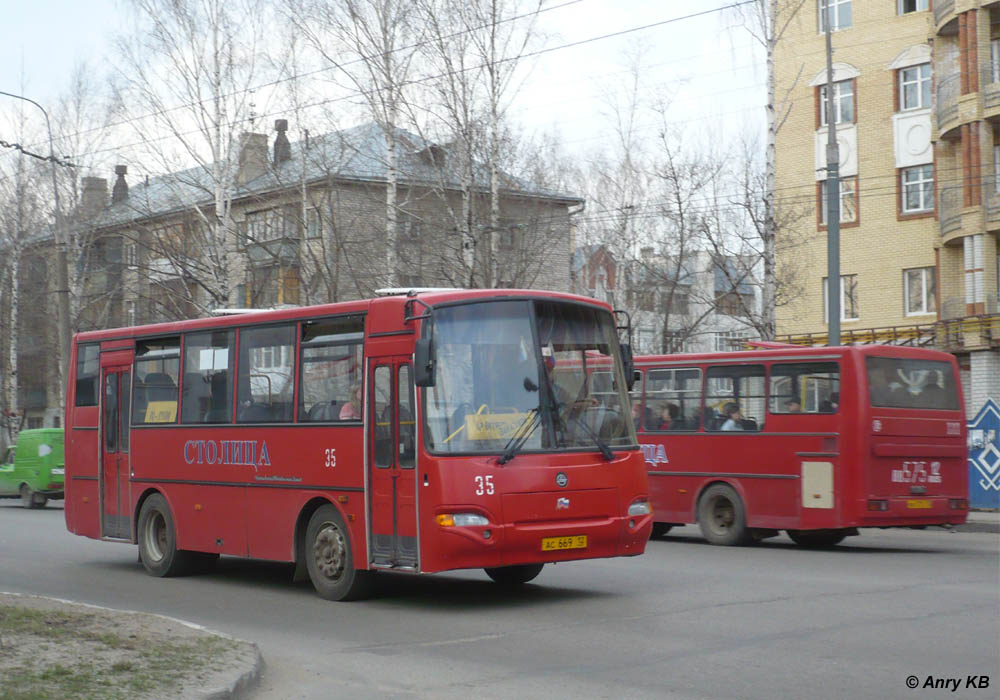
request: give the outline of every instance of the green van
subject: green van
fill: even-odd
[[[9,448],[0,467],[0,498],[13,498],[20,497],[25,508],[42,508],[49,498],[64,499],[64,431],[59,428],[23,430],[19,432],[17,444]]]

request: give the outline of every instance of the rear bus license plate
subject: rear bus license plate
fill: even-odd
[[[908,499],[905,506],[909,509],[928,509],[932,508],[932,501],[925,499]]]
[[[542,538],[542,551],[564,550],[569,549],[586,548],[588,539],[586,535],[580,535],[576,536],[560,537]]]

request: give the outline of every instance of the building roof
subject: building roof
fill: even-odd
[[[329,179],[381,183],[387,181],[387,147],[382,128],[375,121],[292,143],[290,158],[276,165],[272,163],[273,151],[268,149],[269,171],[243,185],[233,188],[233,200],[279,191],[292,186]],[[130,186],[128,199],[104,210],[91,224],[98,227],[109,227],[137,220],[165,216],[200,205],[212,206],[214,202],[212,174],[207,167],[197,167],[160,176]],[[401,184],[424,184],[453,189],[459,187],[459,180],[453,174],[447,148],[431,142],[403,129],[397,129],[398,157],[398,179]],[[583,202],[578,196],[536,187],[503,173],[501,191],[507,195],[558,200],[573,204]],[[475,187],[488,191],[490,180],[488,168],[477,162],[474,173]],[[235,163],[232,175],[235,179]]]

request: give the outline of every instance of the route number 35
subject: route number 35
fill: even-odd
[[[335,448],[327,448],[325,451],[325,468],[332,468],[336,466],[336,457]]]
[[[495,492],[493,480],[493,475],[487,475],[485,476],[475,476],[474,479],[476,487],[475,494],[478,495],[491,495]]]

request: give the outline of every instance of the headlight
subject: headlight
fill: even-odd
[[[648,500],[636,500],[629,507],[627,513],[628,516],[632,516],[647,515],[653,513]]]
[[[436,522],[440,525],[446,527],[458,526],[456,527],[485,526],[489,524],[489,520],[485,517],[481,515],[473,513],[458,513],[454,514],[441,514],[436,516]]]

